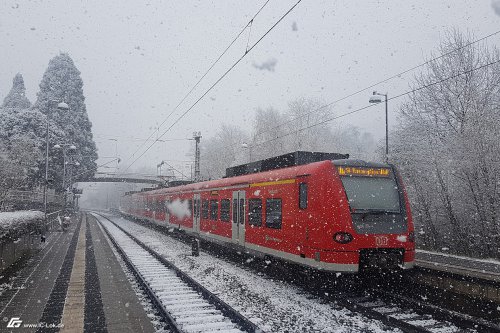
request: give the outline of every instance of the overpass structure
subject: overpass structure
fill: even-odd
[[[152,184],[160,185],[165,183],[165,180],[161,179],[150,179],[138,178],[118,177],[94,177],[94,178],[84,181],[85,183],[90,182],[110,182],[131,183]]]

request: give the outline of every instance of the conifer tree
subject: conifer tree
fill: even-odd
[[[91,130],[92,125],[88,118],[83,90],[83,82],[80,76],[80,72],[68,54],[62,53],[50,60],[48,67],[43,76],[37,96],[35,107],[48,117],[51,125],[56,126],[56,130],[51,131],[50,140],[50,165],[49,170],[50,178],[54,179],[54,186],[61,190],[63,166],[62,152],[51,148],[56,144],[73,144],[78,148],[71,158],[71,162],[78,162],[79,166],[69,166],[68,171],[74,175],[73,181],[84,180],[93,177],[96,167],[97,151]],[[64,102],[69,105],[69,110],[58,110],[57,106],[59,102]],[[40,170],[45,172],[44,165]]]
[[[27,97],[25,95],[25,88],[23,79],[22,74],[18,73],[15,76],[13,80],[13,85],[9,93],[5,98],[2,105],[2,109],[6,110],[8,109],[12,109],[16,111],[29,108],[31,104]]]

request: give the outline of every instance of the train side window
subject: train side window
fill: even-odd
[[[248,221],[249,225],[259,226],[259,228],[262,224],[262,200],[260,199],[249,199],[249,219]]]
[[[210,200],[210,219],[213,220],[217,220],[218,218],[218,201],[216,200]]]
[[[302,209],[307,209],[308,203],[308,188],[307,183],[300,183],[299,186],[299,208]]]
[[[202,200],[202,218],[204,219],[208,219],[209,215],[209,201],[207,200]]]
[[[277,229],[281,229],[282,221],[282,200],[280,199],[266,199],[266,227],[271,228]]]
[[[188,200],[188,204],[189,216],[191,216],[192,218],[193,214],[193,202],[192,200]]]
[[[223,199],[221,200],[221,204],[220,219],[223,221],[228,222],[230,219],[230,200],[228,199]]]

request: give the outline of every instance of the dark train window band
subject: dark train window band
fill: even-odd
[[[302,209],[307,209],[308,203],[308,188],[307,183],[300,183],[299,186],[299,208]]]

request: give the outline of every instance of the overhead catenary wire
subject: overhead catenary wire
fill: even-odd
[[[170,164],[164,160],[163,162],[172,169],[176,171],[180,174],[185,178],[190,178],[187,176],[182,172],[176,168],[174,167]]]
[[[133,158],[138,151],[152,138],[154,134],[158,132],[159,130],[168,120],[180,106],[187,98],[198,86],[201,82],[215,66],[220,60],[240,37],[246,29],[252,26],[254,20],[260,13],[268,3],[271,0],[267,0],[253,16],[244,28],[238,33],[224,50],[217,58],[209,67],[205,72],[191,88],[178,103],[174,108],[154,131],[150,135],[134,152],[128,159]],[[248,43],[247,48],[246,53],[248,53]]]
[[[285,121],[279,124],[267,129],[255,133],[254,138],[264,133],[270,132],[275,130],[283,126],[291,123],[297,120],[310,115],[356,95],[370,89],[394,79],[406,74],[440,59],[472,45],[494,36],[500,33],[500,30],[499,30],[488,35],[470,42],[450,51],[433,58],[415,66],[372,84],[364,88],[358,90],[345,96],[321,106],[306,113]]]
[[[333,117],[301,128],[284,134],[262,142],[255,144],[251,146],[252,148],[257,147],[270,142],[289,136],[314,127],[327,123],[340,118],[365,110],[378,104],[371,104]],[[500,63],[500,59],[495,61],[487,63],[469,70],[459,73],[437,81],[415,88],[395,96],[391,97],[387,99],[388,101],[397,99],[402,97],[447,81],[473,72],[493,65],[499,63]]]
[[[102,167],[119,160],[119,158],[114,158],[109,161],[100,165],[99,164],[96,168],[96,170],[87,170],[78,174],[74,175],[73,178],[75,178],[75,179],[80,176],[88,173],[92,172],[96,173],[98,168]]]
[[[193,104],[172,123],[159,137],[151,143],[145,151],[134,160],[131,164],[126,167],[124,171],[128,170],[131,166],[135,164],[145,153],[151,149],[156,142],[168,132],[202,100],[209,92],[231,72],[264,38],[299,4],[303,0],[298,0],[295,4],[282,15],[261,37],[227,70],[196,100]]]

